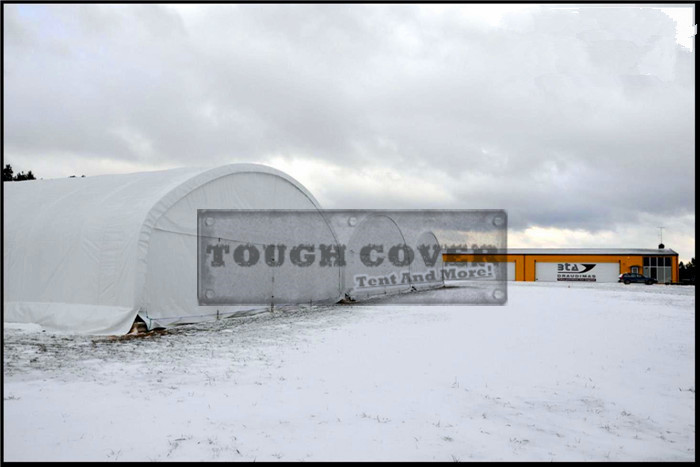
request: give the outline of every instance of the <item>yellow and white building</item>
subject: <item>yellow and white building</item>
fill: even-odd
[[[506,263],[506,267],[508,280],[519,281],[575,281],[598,282],[617,282],[620,274],[636,272],[655,279],[660,283],[678,282],[678,253],[671,249],[661,248],[655,249],[582,249],[563,248],[565,249],[510,249],[506,251],[486,254],[470,250],[444,250],[443,259],[445,263],[458,262],[481,263]]]

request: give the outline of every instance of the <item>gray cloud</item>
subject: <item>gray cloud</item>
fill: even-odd
[[[493,207],[509,209],[512,228],[548,226],[592,231],[632,225],[642,218],[674,219],[694,214],[694,73],[692,53],[675,43],[675,23],[661,11],[649,8],[534,8],[505,16],[499,26],[488,26],[457,13],[460,6],[429,14],[415,5],[212,5],[182,8],[154,5],[13,5],[4,5],[5,162],[20,161],[41,175],[41,166],[56,167],[65,158],[65,173],[43,173],[46,177],[86,172],[81,164],[97,159],[146,167],[219,164],[229,162],[264,162],[273,157],[316,162],[343,170],[316,194],[327,207],[416,207],[417,197],[425,207]],[[381,195],[356,189],[361,169],[389,169],[408,180],[421,180],[436,192],[411,197],[388,179]]]

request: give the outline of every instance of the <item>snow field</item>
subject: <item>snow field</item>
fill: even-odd
[[[354,305],[296,310],[180,327],[150,337],[120,340],[82,336],[48,335],[28,326],[4,325],[4,460],[656,460],[695,460],[695,307],[694,287],[594,284],[510,283],[507,306],[442,306]],[[460,293],[459,289],[445,289],[443,293]]]

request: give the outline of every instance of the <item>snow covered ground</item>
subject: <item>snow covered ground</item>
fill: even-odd
[[[508,306],[342,306],[298,310],[182,327],[145,338],[116,339],[51,335],[21,326],[4,325],[4,460],[507,460],[695,460],[695,287],[625,285],[510,283]]]

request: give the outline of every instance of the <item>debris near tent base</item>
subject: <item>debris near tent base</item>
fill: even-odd
[[[350,304],[356,302],[356,300],[351,297],[346,293],[342,299],[337,302],[339,304]]]
[[[146,324],[142,321],[135,321],[132,326],[130,330],[127,334],[131,335],[132,334],[138,334],[145,333],[147,332],[147,328]]]
[[[146,330],[145,323],[135,322],[128,334],[116,336],[117,335],[106,336],[107,341],[129,341],[135,339],[139,339],[143,338],[145,339],[169,333],[168,330],[164,328],[156,328],[150,331]]]

